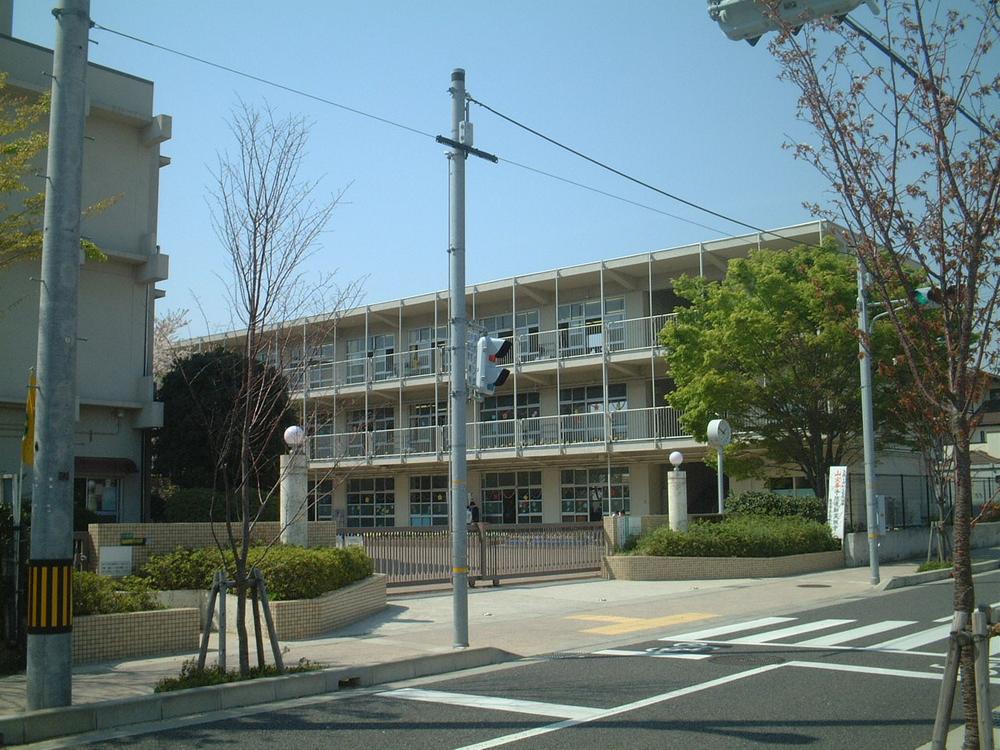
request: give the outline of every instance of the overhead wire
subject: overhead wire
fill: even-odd
[[[140,37],[93,22],[94,28],[167,53],[299,96],[424,137],[435,139],[435,135],[427,131],[384,117],[275,81]],[[595,187],[510,159],[498,157],[501,162],[640,208],[725,236],[731,233]],[[759,232],[766,231],[717,213],[636,180],[629,178],[664,195],[687,205]],[[469,98],[474,102],[485,107],[480,101]]]

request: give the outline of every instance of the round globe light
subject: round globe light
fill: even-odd
[[[301,426],[295,425],[290,426],[284,431],[283,438],[287,445],[294,448],[302,445],[305,439],[305,431]]]
[[[674,451],[669,454],[669,460],[671,464],[675,467],[675,471],[683,463],[684,459],[683,454],[679,451]]]

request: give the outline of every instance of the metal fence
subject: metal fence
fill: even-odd
[[[547,524],[529,526],[516,526],[481,524],[470,527],[468,533],[468,556],[471,578],[488,580],[579,572],[598,572],[606,547],[605,535],[601,522],[569,525]],[[375,563],[375,572],[387,575],[389,585],[446,582],[451,579],[451,533],[445,527],[411,528],[358,528],[345,530],[348,537],[358,538]]]

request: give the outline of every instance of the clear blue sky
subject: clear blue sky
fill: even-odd
[[[803,200],[822,200],[825,187],[816,172],[780,147],[787,138],[808,137],[808,130],[795,119],[795,91],[776,79],[777,67],[765,48],[729,41],[708,17],[703,0],[630,0],[626,2],[566,0],[447,3],[319,0],[92,0],[91,18],[103,25],[298,88],[436,134],[449,132],[451,102],[446,90],[453,67],[465,67],[469,92],[486,103],[578,149],[671,192],[759,226],[774,227],[808,220]],[[364,302],[377,302],[447,288],[447,169],[444,148],[431,140],[96,30],[90,60],[155,81],[155,112],[173,115],[173,139],[162,147],[173,163],[161,171],[159,244],[171,257],[171,274],[160,309],[190,308],[192,337],[230,327],[222,286],[228,268],[210,224],[206,196],[216,155],[232,145],[225,118],[238,98],[306,116],[314,123],[305,172],[331,194],[352,183],[311,264],[337,273],[341,283],[364,278]],[[467,280],[471,283],[716,238],[720,233],[586,191],[512,166],[468,161]],[[477,147],[718,229],[725,235],[745,231],[621,180],[473,107]],[[15,0],[14,35],[51,48],[55,36],[50,2]],[[200,299],[210,330],[201,319],[194,296]]]

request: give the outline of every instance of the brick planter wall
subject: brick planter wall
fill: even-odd
[[[844,554],[842,550],[812,553],[768,558],[661,557],[655,556],[633,556],[623,555],[606,557],[604,568],[606,577],[623,580],[693,580],[780,577],[835,569],[844,567]]]
[[[363,580],[313,599],[274,601],[270,604],[279,640],[294,640],[314,637],[357,621],[386,607],[386,575],[376,574]],[[235,633],[237,628],[236,615],[237,600],[235,596],[227,596],[226,628],[229,633]],[[252,606],[248,598],[246,612],[247,630],[253,632]]]
[[[194,607],[129,613],[82,616],[74,617],[72,633],[72,656],[74,664],[130,658],[181,653],[194,653],[198,650],[200,631],[199,611]]]

